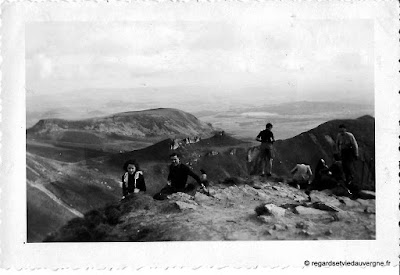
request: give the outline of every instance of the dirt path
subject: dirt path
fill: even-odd
[[[75,209],[69,206],[59,199],[51,192],[42,185],[43,184],[33,182],[29,180],[27,180],[27,183],[31,186],[43,192],[44,193],[51,199],[59,205],[65,208],[73,214],[77,216],[78,217],[83,218],[84,216],[82,213]]]

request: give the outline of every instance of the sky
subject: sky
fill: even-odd
[[[139,97],[153,90],[179,96],[192,93],[199,101],[210,100],[210,96],[218,96],[239,104],[243,99],[247,102],[257,104],[264,100],[296,101],[301,100],[345,100],[373,102],[374,77],[373,22],[366,20],[310,20],[262,21],[241,18],[241,20],[209,21],[125,21],[108,23],[92,22],[35,22],[26,24],[26,84],[28,95],[28,106],[30,97],[65,93],[78,98],[85,93],[93,93],[93,89],[111,90],[122,89],[130,90],[131,96]]]

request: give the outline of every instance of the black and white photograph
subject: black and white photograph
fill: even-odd
[[[34,23],[26,25],[26,35],[27,181],[28,241],[159,241],[375,239],[375,164],[373,24],[367,20],[311,22],[294,18],[286,22],[274,22],[267,24],[245,20],[234,22],[119,22],[108,24],[77,22]]]
[[[15,41],[23,41],[17,51],[10,43],[2,46],[5,53],[15,53],[18,69],[2,72],[3,78],[12,78],[16,71],[23,80],[4,87],[2,104],[5,115],[13,107],[15,132],[3,130],[2,163],[7,162],[6,151],[14,147],[12,163],[4,168],[8,180],[18,169],[18,176],[7,182],[18,189],[19,196],[10,196],[19,210],[8,214],[22,225],[17,238],[23,249],[41,246],[48,252],[62,244],[77,251],[82,247],[105,252],[109,246],[127,256],[123,251],[149,249],[152,245],[185,247],[176,256],[198,246],[213,248],[250,255],[254,246],[255,259],[273,247],[283,253],[285,247],[296,247],[291,253],[299,255],[299,247],[308,246],[303,257],[292,265],[317,269],[329,262],[329,258],[314,263],[308,253],[343,261],[356,260],[356,266],[363,267],[363,260],[377,269],[388,270],[395,264],[391,252],[381,253],[391,240],[388,233],[395,232],[398,241],[398,168],[398,141],[398,108],[395,76],[398,69],[398,50],[388,57],[390,47],[396,43],[395,13],[386,9],[394,4],[366,1],[348,10],[345,2],[250,2],[188,3],[146,3],[82,5],[40,3],[16,4],[5,10],[3,28],[11,27],[12,18],[17,18]],[[19,142],[7,147],[7,139],[18,133]],[[7,87],[14,87],[18,97],[14,98]],[[341,259],[332,246],[344,251]],[[3,68],[12,62],[5,57]],[[279,259],[276,264],[281,266],[285,259]],[[362,252],[354,257],[354,248]]]

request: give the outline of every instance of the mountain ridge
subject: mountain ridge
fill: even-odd
[[[97,208],[107,202],[117,201],[121,194],[119,182],[123,172],[122,165],[127,159],[136,158],[146,175],[146,183],[148,187],[148,194],[153,194],[165,185],[168,172],[169,153],[178,152],[182,157],[182,161],[198,173],[201,168],[205,169],[210,179],[215,182],[223,181],[227,178],[250,178],[252,174],[256,174],[259,167],[256,162],[247,162],[248,153],[251,148],[251,143],[247,143],[220,132],[208,138],[201,139],[195,143],[182,144],[175,150],[171,149],[171,145],[174,139],[170,137],[154,143],[150,146],[118,152],[106,153],[102,151],[90,151],[86,152],[77,147],[65,148],[56,144],[48,147],[52,150],[49,154],[40,152],[40,147],[31,153],[27,154],[27,162],[29,166],[27,173],[28,180],[42,184],[59,199],[79,212],[86,213],[93,207]],[[280,140],[276,142],[277,157],[274,161],[274,172],[284,179],[292,165],[301,162],[308,162],[313,166],[315,160],[321,157],[325,157],[328,163],[333,149],[331,140],[335,140],[338,123],[347,123],[349,131],[354,133],[362,148],[370,146],[367,156],[374,156],[374,118],[370,116],[364,116],[354,120],[335,120],[326,122],[315,128],[286,140]],[[39,189],[30,186],[28,190],[28,223],[29,233],[33,239],[28,236],[28,240],[39,241],[48,233],[55,230],[54,226],[67,223],[62,214],[65,209],[58,211],[56,217],[50,213],[45,214],[36,201],[44,202],[44,204],[52,205],[44,193],[40,193]],[[365,174],[369,173],[367,168],[363,167],[360,159],[357,169]],[[374,177],[370,184],[365,185],[367,189],[374,190]],[[28,146],[27,151],[31,152],[33,148]],[[50,231],[45,229],[48,223]]]

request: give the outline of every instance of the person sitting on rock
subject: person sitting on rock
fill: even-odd
[[[346,187],[345,182],[345,178],[339,154],[333,154],[334,161],[330,167],[328,168],[323,159],[320,159],[316,167],[315,172],[315,176],[309,188],[307,188],[306,193],[309,197],[311,190],[317,190],[334,189],[340,186],[340,190],[344,188],[346,193],[352,195],[351,191]]]
[[[304,189],[308,187],[310,183],[311,178],[313,174],[312,173],[310,166],[306,164],[297,164],[290,172],[292,175],[292,180],[289,184],[299,189]]]
[[[141,191],[146,191],[146,186],[144,178],[143,173],[140,169],[138,163],[134,160],[127,160],[123,166],[123,168],[125,172],[123,176],[122,177],[122,189],[123,195],[122,199],[123,199],[128,195],[133,193],[137,193]]]
[[[191,169],[180,161],[178,154],[174,153],[170,155],[171,164],[169,167],[169,174],[167,180],[167,185],[158,193],[152,198],[157,199],[165,199],[166,195],[169,195],[173,193],[179,192],[183,192],[187,191],[188,187],[187,183],[188,175],[195,179],[197,183],[204,187],[204,186],[199,176],[194,173]]]
[[[307,189],[308,193],[312,190],[321,190],[328,189],[336,187],[339,179],[335,178],[336,177],[338,177],[338,173],[340,173],[340,163],[335,163],[335,162],[329,167],[327,166],[325,161],[324,159],[320,159],[317,163],[316,167],[314,171],[314,178],[311,183],[309,187]],[[331,169],[335,172],[335,176],[333,174],[331,170]]]
[[[345,176],[344,174],[342,162],[339,154],[336,153],[332,155],[334,160],[332,164],[329,168],[329,170],[332,176],[335,180],[339,182],[339,181],[344,182],[345,180]]]

